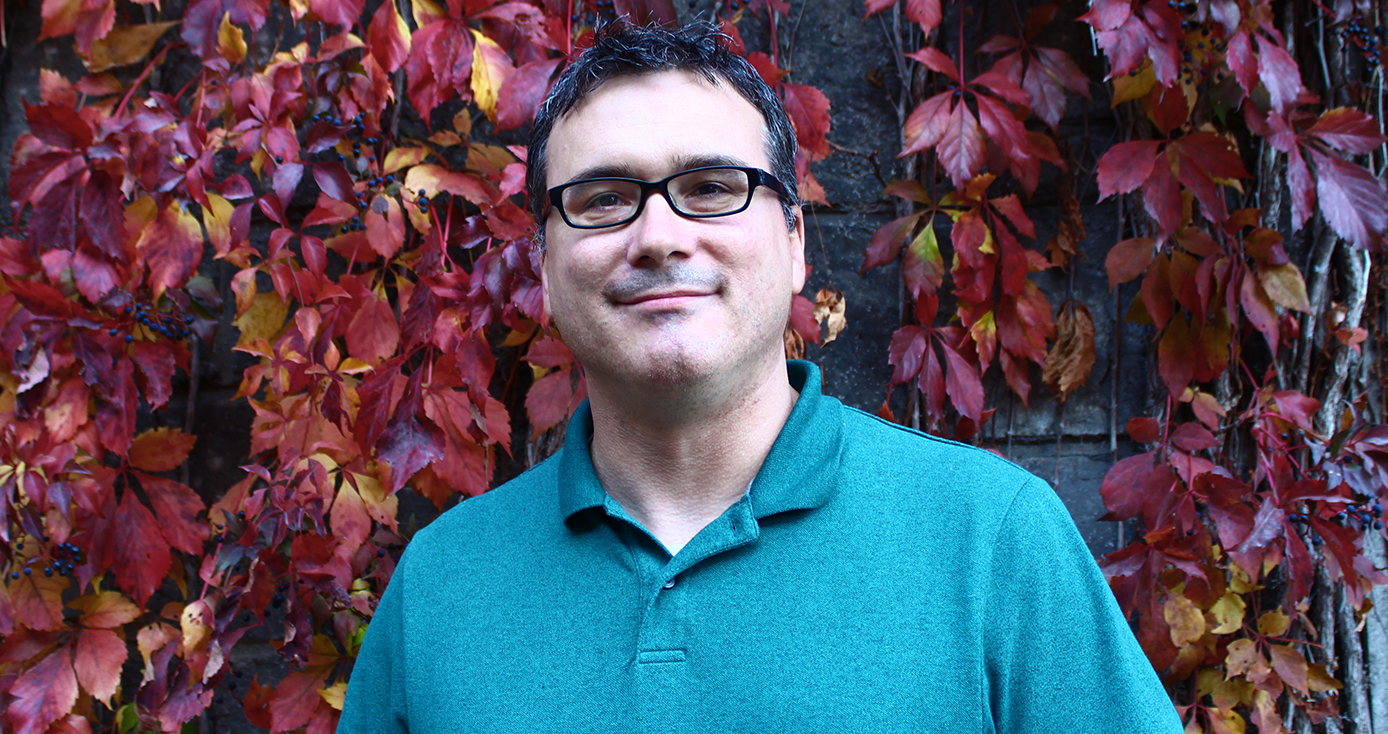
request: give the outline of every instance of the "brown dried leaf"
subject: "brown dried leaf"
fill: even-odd
[[[1096,358],[1095,329],[1092,317],[1084,304],[1077,301],[1070,301],[1063,308],[1056,323],[1057,340],[1046,358],[1043,367],[1043,380],[1050,389],[1058,394],[1060,401],[1065,401],[1072,392],[1084,384],[1091,372]]]
[[[836,339],[846,326],[846,301],[842,293],[836,289],[825,287],[816,294],[813,315],[814,320],[821,324],[827,324],[827,333],[822,343],[826,345]]]

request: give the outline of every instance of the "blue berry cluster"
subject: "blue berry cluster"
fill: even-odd
[[[133,316],[135,321],[143,325],[152,332],[173,340],[183,340],[191,336],[190,327],[192,323],[192,317],[185,318],[160,312],[145,305],[138,304],[123,306],[122,313],[126,316]],[[109,329],[109,336],[116,337],[122,332],[120,326],[114,326]],[[126,343],[135,341],[132,333],[126,333],[125,338]]]
[[[1376,502],[1371,505],[1362,505],[1351,504],[1336,515],[1336,519],[1347,525],[1353,523],[1359,525],[1361,531],[1366,531],[1371,528],[1375,530],[1383,530],[1381,503]]]
[[[80,548],[74,544],[65,541],[52,550],[48,563],[40,569],[45,577],[52,577],[55,572],[60,576],[69,576],[77,566],[85,563],[85,557]],[[35,566],[26,564],[22,570],[15,570],[11,572],[11,579],[18,579],[22,576],[32,576]],[[21,542],[16,544],[16,549],[22,551],[25,543]]]
[[[1344,25],[1339,27],[1335,32],[1342,42],[1347,45],[1352,44],[1358,47],[1363,53],[1366,60],[1375,65],[1381,65],[1379,46],[1385,34],[1385,27],[1377,26],[1371,29],[1358,23],[1358,21],[1352,19]]]

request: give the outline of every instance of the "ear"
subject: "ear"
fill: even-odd
[[[539,272],[539,276],[542,289],[542,301],[543,311],[548,320],[553,321],[553,316],[551,305],[547,271],[548,271],[550,261],[547,246],[535,245],[541,248],[540,252],[541,264]]]
[[[791,259],[791,282],[793,294],[799,294],[806,284],[808,273],[805,258],[805,224],[803,210],[798,208],[795,211],[795,227],[788,235]]]

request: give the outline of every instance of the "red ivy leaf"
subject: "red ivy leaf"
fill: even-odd
[[[916,213],[891,221],[874,232],[869,245],[865,250],[863,263],[860,273],[865,273],[870,269],[891,263],[898,257],[903,243],[915,228],[922,214]]]
[[[121,668],[128,654],[126,643],[113,631],[106,629],[86,629],[79,632],[74,651],[73,666],[78,684],[95,698],[108,705],[119,684]]]
[[[955,348],[942,342],[941,346],[945,355],[948,366],[945,376],[945,389],[957,410],[963,415],[971,419],[978,425],[983,424],[983,388],[978,369],[961,356]]]
[[[889,351],[889,362],[893,367],[891,384],[900,384],[914,379],[920,372],[922,364],[922,355],[926,353],[929,343],[929,329],[920,326],[908,325],[900,328],[893,333]]]
[[[1330,146],[1348,153],[1359,155],[1368,154],[1388,140],[1380,131],[1376,120],[1360,111],[1350,108],[1343,107],[1325,111],[1305,134],[1316,138]]]
[[[77,683],[70,660],[71,649],[65,646],[56,649],[37,664],[17,677],[8,692],[12,699],[5,710],[5,719],[14,732],[45,732],[50,724],[69,712],[76,701],[78,692]]]
[[[136,498],[134,492],[126,490],[115,516],[117,535],[114,545],[114,570],[118,586],[125,591],[141,606],[145,606],[153,592],[168,572],[171,564],[170,551],[157,520]]]
[[[794,126],[798,145],[821,159],[831,153],[827,138],[830,127],[830,103],[826,95],[820,90],[812,86],[787,83],[780,85],[787,112]]]
[[[527,393],[525,401],[526,409],[532,425],[532,432],[537,435],[552,428],[567,419],[575,390],[573,383],[574,373],[572,369],[559,369],[545,375],[535,382]]]
[[[134,474],[139,480],[158,518],[161,532],[171,547],[189,554],[201,553],[203,543],[209,534],[207,526],[198,520],[198,516],[205,508],[203,502],[191,488],[175,481],[138,472]]]
[[[497,130],[508,130],[527,124],[533,117],[549,86],[549,82],[557,66],[561,63],[562,59],[549,59],[529,62],[518,67],[508,76],[501,89],[497,109]]]
[[[1317,192],[1321,209],[1331,227],[1342,237],[1363,248],[1376,248],[1381,241],[1384,230],[1388,227],[1388,198],[1378,180],[1362,167],[1334,156],[1311,150],[1312,160],[1316,168]]]
[[[946,76],[957,84],[962,83],[958,69],[958,64],[938,48],[927,46],[905,56],[915,60],[931,70]]]
[[[927,35],[939,25],[942,19],[942,10],[940,0],[905,0],[905,10],[907,19],[919,25],[923,33]]]
[[[1139,187],[1150,177],[1157,160],[1157,152],[1161,141],[1131,141],[1116,144],[1107,150],[1098,162],[1097,175],[1101,201],[1117,193],[1129,193]]]
[[[982,169],[985,156],[985,141],[976,119],[967,106],[961,103],[956,105],[947,122],[943,136],[937,148],[937,157],[956,188],[960,189]]]
[[[1283,113],[1294,103],[1303,89],[1301,80],[1299,67],[1283,46],[1259,36],[1257,62],[1259,79],[1268,92],[1271,106],[1278,113]]]
[[[179,202],[174,202],[160,212],[157,218],[142,234],[136,246],[149,270],[149,283],[156,301],[167,289],[181,287],[195,274],[203,254],[203,236],[201,224]]]
[[[1139,237],[1125,240],[1114,245],[1106,257],[1106,268],[1111,288],[1135,279],[1145,272],[1153,259],[1155,240]]]
[[[908,118],[903,127],[904,146],[898,157],[902,157],[935,147],[944,137],[947,131],[955,98],[953,92],[947,91],[929,98],[916,107]]]
[[[1142,512],[1146,499],[1144,491],[1148,476],[1152,473],[1154,466],[1153,454],[1149,452],[1120,460],[1111,467],[1103,479],[1100,492],[1105,506],[1109,511],[1108,519],[1125,520],[1135,517]]]
[[[411,48],[411,38],[409,29],[394,2],[382,2],[371,20],[367,35],[370,51],[385,72],[393,72],[400,68],[408,59]]]

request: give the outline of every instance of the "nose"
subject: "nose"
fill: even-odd
[[[659,191],[651,191],[647,196],[642,212],[629,226],[630,240],[627,250],[628,261],[635,267],[659,267],[665,265],[670,258],[689,254],[693,239],[687,229],[691,222],[675,212],[666,197]]]

